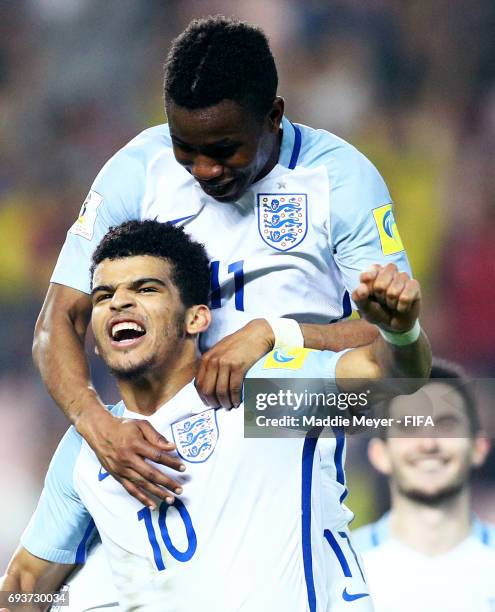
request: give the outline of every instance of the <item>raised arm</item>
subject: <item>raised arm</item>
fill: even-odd
[[[50,287],[36,325],[33,348],[33,357],[48,390],[55,401],[96,453],[104,468],[120,481],[129,493],[148,506],[154,506],[154,502],[149,493],[165,498],[171,495],[166,489],[173,490],[180,485],[151,466],[144,459],[149,459],[178,470],[181,462],[166,452],[173,450],[174,445],[168,442],[145,420],[122,420],[111,415],[104,406],[89,378],[89,369],[84,350],[84,342],[91,309],[90,297],[85,293],[53,282]]]
[[[105,409],[89,378],[89,370],[84,351],[85,336],[91,313],[91,300],[87,294],[63,285],[51,283],[36,324],[33,345],[33,358],[39,370],[48,391],[74,425],[83,433],[84,421],[89,422],[91,414],[98,413],[103,421],[112,419]],[[69,361],[71,367],[66,367]]]
[[[377,380],[392,378],[396,380],[395,391],[409,393],[418,389],[429,375],[431,364],[431,351],[427,337],[420,329],[418,320],[421,301],[421,293],[419,283],[404,272],[399,272],[394,263],[383,266],[376,265],[360,275],[360,283],[353,293],[353,298],[364,318],[378,327],[380,333],[371,344],[349,351],[338,360],[336,374],[340,388],[346,388],[346,379],[370,379]]]

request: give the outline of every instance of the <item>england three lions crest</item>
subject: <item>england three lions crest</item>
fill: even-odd
[[[186,461],[193,463],[198,463],[206,461],[214,451],[219,435],[215,409],[210,409],[197,414],[193,415],[172,424],[172,433],[178,454]]]
[[[307,234],[308,222],[308,215],[307,194],[262,194],[257,195],[258,221],[259,233],[266,244],[279,251],[288,251],[301,243]]]

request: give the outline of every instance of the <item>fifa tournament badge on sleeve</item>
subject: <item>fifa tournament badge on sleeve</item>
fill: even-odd
[[[382,251],[384,255],[391,255],[403,251],[404,247],[400,236],[398,230],[393,213],[392,204],[390,203],[373,210],[373,215],[378,231],[380,239]]]
[[[290,349],[276,349],[267,354],[263,363],[263,369],[284,369],[297,370],[302,368],[310,352],[314,352],[312,349],[304,348],[294,348]]]
[[[70,233],[80,236],[90,241],[93,237],[94,229],[97,216],[98,208],[103,201],[103,197],[94,190],[90,190],[81,208],[78,218],[69,230]]]

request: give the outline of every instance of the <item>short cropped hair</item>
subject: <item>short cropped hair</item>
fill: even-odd
[[[444,359],[434,358],[430,375],[430,382],[441,382],[449,386],[460,395],[463,401],[463,406],[469,422],[471,434],[474,436],[481,430],[481,426],[478,412],[476,399],[469,381],[463,368],[459,365],[453,362]]]
[[[216,16],[203,19],[195,19],[188,26],[173,42],[165,64],[164,91],[166,103],[171,102],[191,110],[209,107],[227,99],[234,101],[253,112],[254,116],[261,117],[269,111],[277,93],[278,77],[275,62],[267,38],[262,30],[250,24],[221,16]]]
[[[462,399],[464,411],[468,419],[470,434],[474,437],[480,432],[481,428],[476,399],[468,378],[463,368],[454,362],[438,358],[433,358],[432,366],[429,380],[425,384],[425,386],[432,383],[442,383],[448,386],[460,395]],[[390,412],[390,406],[393,401],[393,397],[385,403],[383,416],[388,417]],[[382,437],[387,438],[387,427],[383,427]]]
[[[91,285],[96,266],[106,259],[114,260],[129,257],[147,255],[162,258],[171,264],[173,271],[173,281],[177,287],[183,303],[186,308],[196,304],[208,304],[210,283],[209,262],[204,245],[194,241],[185,233],[183,228],[166,223],[162,223],[154,220],[132,220],[111,228],[99,243],[92,256],[91,277]]]

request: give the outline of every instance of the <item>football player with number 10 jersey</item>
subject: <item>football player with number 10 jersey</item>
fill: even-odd
[[[355,610],[372,610],[364,577],[346,527],[351,514],[340,504],[345,494],[342,437],[318,440],[318,434],[286,439],[243,439],[243,410],[205,409],[192,381],[198,368],[197,338],[210,325],[210,311],[204,304],[208,296],[208,261],[202,246],[190,240],[181,229],[154,221],[133,221],[110,230],[95,251],[92,269],[92,327],[99,354],[117,379],[123,400],[110,410],[123,419],[145,419],[175,444],[176,470],[186,466],[174,498],[147,506],[128,494],[101,465],[94,452],[73,427],[67,432],[52,461],[41,500],[2,586],[14,590],[34,579],[33,588],[53,570],[53,564],[73,563],[85,548],[96,525],[111,566],[122,609],[156,612],[166,609],[185,612],[198,607],[213,612],[244,609],[248,612],[345,610],[351,601]],[[354,390],[352,377],[377,378],[395,373],[420,378],[428,373],[430,362],[428,344],[417,323],[420,300],[419,285],[406,274],[377,266],[361,275],[361,281],[352,296],[368,320],[387,328],[387,317],[394,317],[399,328],[397,334],[385,331],[370,345],[339,353],[298,349],[299,370],[273,369],[272,354],[249,371],[251,377],[284,376],[319,377],[335,389]],[[31,565],[27,578],[22,571],[23,562]]]

